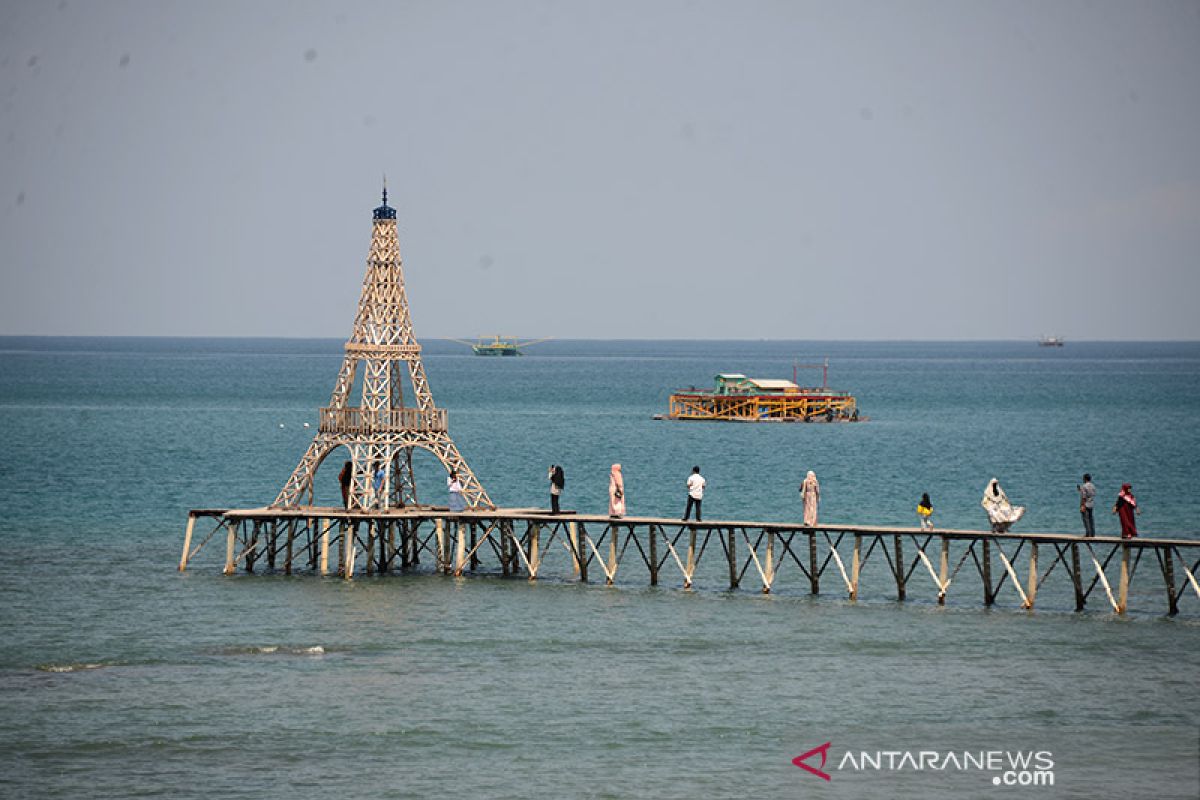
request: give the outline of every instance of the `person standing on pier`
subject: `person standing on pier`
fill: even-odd
[[[811,527],[818,525],[818,508],[820,497],[820,486],[814,471],[809,470],[799,489],[803,504],[804,526]]]
[[[696,513],[696,521],[702,521],[701,507],[706,480],[700,475],[700,466],[694,466],[691,475],[686,479],[687,497],[687,502],[683,521],[688,520],[694,506]]]
[[[383,508],[385,504],[385,499],[383,489],[386,474],[386,470],[381,462],[376,461],[373,466],[373,479],[372,483],[373,493],[373,505],[377,508]]]
[[[560,465],[551,465],[548,472],[548,477],[550,484],[551,514],[556,514],[560,513],[560,496],[565,485],[565,477],[563,469]]]
[[[1135,515],[1140,514],[1140,509],[1132,492],[1131,484],[1125,482],[1122,486],[1113,508],[1113,514],[1118,515],[1121,526],[1121,539],[1135,538],[1137,534]]]
[[[933,512],[933,508],[928,493],[923,494],[917,506],[916,510],[919,520],[920,526],[922,530],[933,530],[932,516]]]
[[[452,513],[459,513],[465,510],[466,505],[463,493],[463,487],[455,470],[451,470],[447,479],[449,499],[449,511]]]
[[[993,478],[985,489],[981,503],[988,515],[992,531],[996,533],[1007,533],[1012,524],[1019,520],[1024,515],[1025,507],[1012,505],[1000,485],[997,479]]]
[[[1083,485],[1077,485],[1080,501],[1079,508],[1085,532],[1085,537],[1094,537],[1095,533],[1093,512],[1096,489],[1092,482],[1090,474],[1083,474]]]
[[[351,461],[346,461],[338,476],[344,508],[349,508],[349,496],[353,475],[353,466]]]
[[[609,517],[623,517],[626,512],[626,504],[623,477],[620,464],[613,464],[610,473],[609,498]]]

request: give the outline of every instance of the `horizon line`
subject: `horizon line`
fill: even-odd
[[[553,337],[556,342],[628,342],[643,341],[666,342],[832,342],[889,343],[1036,343],[1043,337],[945,338],[786,338],[737,336],[724,337],[567,337]],[[169,339],[192,340],[254,340],[277,341],[345,341],[345,337],[325,336],[191,334],[48,334],[0,333],[0,339],[24,338],[29,339]],[[1057,337],[1066,344],[1077,343],[1200,343],[1200,338],[1075,338]],[[455,342],[461,340],[446,336],[416,336],[417,340]]]

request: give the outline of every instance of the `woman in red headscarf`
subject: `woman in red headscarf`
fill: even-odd
[[[1121,538],[1126,539],[1137,537],[1137,533],[1135,515],[1140,513],[1136,499],[1133,494],[1131,484],[1125,482],[1122,486],[1113,508],[1113,513],[1119,516],[1121,527]]]

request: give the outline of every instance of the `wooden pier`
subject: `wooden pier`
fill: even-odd
[[[183,572],[212,540],[224,543],[223,573],[303,572],[344,577],[425,571],[453,575],[482,574],[523,579],[661,585],[722,590],[805,593],[842,595],[852,601],[920,598],[945,606],[947,600],[1031,609],[1039,602],[1045,607],[1083,611],[1089,600],[1110,611],[1179,614],[1182,600],[1189,599],[1185,610],[1200,615],[1200,540],[1147,538],[1084,537],[1050,533],[1013,533],[842,525],[804,526],[797,524],[732,521],[682,522],[676,519],[550,513],[541,509],[505,509],[454,513],[435,507],[366,511],[324,507],[204,509],[190,511],[179,568]],[[212,527],[196,537],[196,525]]]

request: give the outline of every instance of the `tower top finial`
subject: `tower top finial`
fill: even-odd
[[[396,219],[396,210],[387,205],[387,187],[386,174],[383,175],[382,205],[374,210],[373,217],[376,220],[392,220]]]

